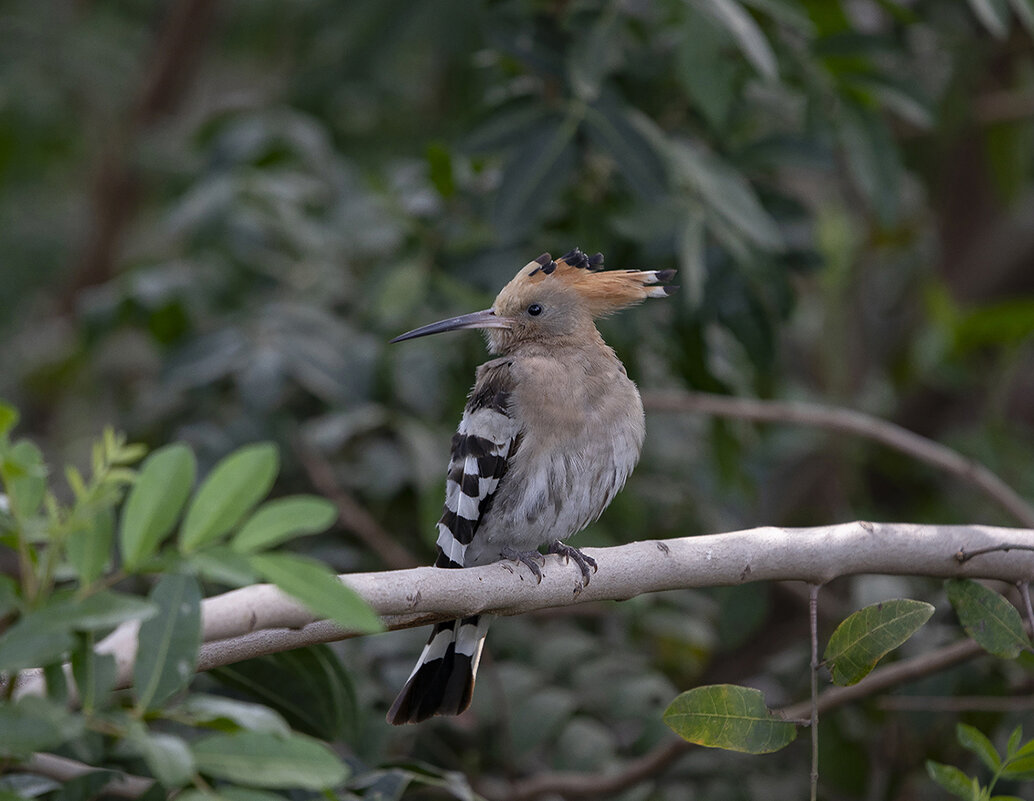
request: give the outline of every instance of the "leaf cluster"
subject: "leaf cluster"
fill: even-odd
[[[999,754],[992,743],[982,732],[970,725],[959,723],[956,727],[956,737],[959,745],[977,756],[979,760],[992,774],[987,786],[981,785],[976,777],[970,777],[957,767],[928,760],[925,765],[930,778],[953,795],[966,801],[1018,801],[1018,797],[1013,795],[991,795],[998,780],[1034,781],[1034,740],[1022,743],[1022,726],[1016,726],[1009,736],[1004,756]]]
[[[93,449],[89,472],[66,469],[68,502],[61,501],[38,448],[28,440],[10,438],[18,416],[10,405],[0,404],[0,468],[3,544],[19,557],[20,581],[3,577],[0,671],[4,677],[4,697],[0,705],[0,756],[14,765],[40,751],[67,751],[98,768],[131,766],[168,791],[185,788],[204,797],[251,798],[243,788],[318,790],[343,784],[352,771],[321,740],[294,730],[274,707],[293,707],[283,696],[270,706],[190,690],[203,637],[201,616],[202,584],[241,586],[266,578],[314,610],[354,631],[380,631],[377,615],[323,565],[307,558],[274,550],[292,539],[326,529],[336,519],[336,510],[328,501],[308,495],[265,500],[278,470],[277,448],[269,444],[248,445],[226,456],[196,488],[196,462],[192,451],[180,443],[157,449],[135,468],[146,450],[108,429]],[[103,636],[117,627],[138,641],[130,677],[103,645]],[[18,674],[29,667],[43,673],[46,694],[19,694]],[[351,686],[339,667],[331,675],[338,692]],[[12,797],[19,797],[17,771],[2,785]],[[343,699],[333,708],[354,710],[354,699]],[[326,651],[322,658],[336,665],[336,657]],[[131,590],[150,585],[143,596]]]
[[[664,722],[685,740],[698,745],[761,755],[783,749],[796,738],[798,722],[783,719],[766,707],[760,690],[732,685],[710,685],[692,689],[676,697],[664,712]],[[935,607],[925,602],[898,598],[872,605],[852,613],[837,626],[827,643],[822,659],[835,685],[846,686],[861,682],[888,653],[902,645],[934,615]],[[1002,659],[1015,659],[1022,652],[1034,649],[1016,609],[1003,596],[972,580],[954,580],[946,582],[947,595],[966,633],[988,652]],[[978,756],[994,775],[985,788],[955,767],[928,760],[926,766],[929,776],[944,788],[966,801],[1006,801],[1014,796],[990,796],[998,779],[1025,780],[1034,778],[1034,743],[1020,744],[1023,729],[1016,727],[1010,735],[1005,758],[1000,757],[986,736],[972,726],[960,723],[957,728],[958,743]]]

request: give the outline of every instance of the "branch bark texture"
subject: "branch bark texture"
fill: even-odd
[[[697,587],[737,585],[757,581],[794,580],[820,585],[840,576],[861,574],[921,575],[938,578],[986,578],[1014,583],[1034,580],[1034,551],[1034,530],[971,525],[954,526],[860,522],[808,528],[764,527],[721,534],[637,542],[604,549],[585,549],[600,565],[588,586],[581,588],[579,569],[555,556],[547,557],[540,584],[525,567],[506,561],[460,571],[427,567],[376,573],[350,574],[340,577],[369,603],[391,630],[481,613],[510,615],[579,603],[629,599],[644,593]],[[199,668],[206,669],[265,654],[356,635],[317,618],[306,608],[271,585],[260,584],[206,599],[203,603],[203,646]],[[136,647],[136,627],[125,625],[100,643],[97,650],[116,656],[119,687],[130,687]],[[40,692],[43,677],[27,671],[19,678],[18,693]],[[976,558],[960,561],[959,553],[996,547]]]

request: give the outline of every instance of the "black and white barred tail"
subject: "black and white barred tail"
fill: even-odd
[[[419,722],[436,715],[458,715],[468,707],[471,701],[477,671],[490,619],[487,615],[468,617],[436,624],[415,668],[387,714],[387,723],[394,725]]]

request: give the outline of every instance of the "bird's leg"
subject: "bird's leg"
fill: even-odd
[[[526,551],[518,551],[510,546],[506,546],[499,552],[503,558],[513,560],[522,563],[528,567],[537,579],[537,583],[541,583],[542,579],[542,574],[541,567],[537,560],[541,560],[544,566],[545,560],[543,556],[538,550]]]
[[[552,543],[548,550],[549,554],[556,554],[561,556],[567,560],[574,560],[581,571],[583,579],[583,586],[588,585],[592,571],[596,572],[598,568],[597,562],[593,558],[586,555],[576,548],[557,540]]]

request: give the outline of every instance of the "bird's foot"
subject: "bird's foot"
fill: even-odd
[[[586,555],[578,549],[558,540],[553,542],[548,551],[551,554],[555,554],[559,555],[568,561],[573,560],[578,566],[582,574],[583,582],[583,586],[587,586],[592,572],[596,572],[598,568],[597,562],[593,558]]]
[[[506,546],[501,550],[500,554],[503,558],[522,563],[527,566],[537,579],[537,583],[541,583],[542,579],[542,572],[541,567],[545,565],[545,560],[542,554],[538,550],[526,551],[518,551],[510,546]],[[541,559],[541,565],[538,563]]]

